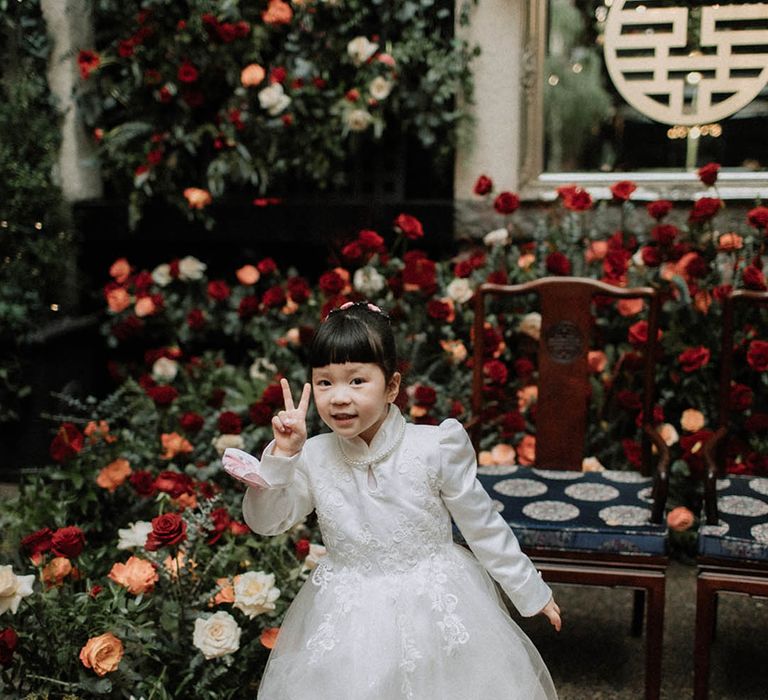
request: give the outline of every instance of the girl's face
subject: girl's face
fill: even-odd
[[[361,437],[368,445],[388,415],[389,404],[397,397],[400,383],[400,374],[396,372],[388,383],[383,372],[377,364],[349,362],[332,364],[312,369],[312,382],[314,399],[320,417],[333,431],[346,438]]]

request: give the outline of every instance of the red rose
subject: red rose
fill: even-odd
[[[624,409],[630,411],[638,411],[642,406],[642,401],[640,396],[637,392],[627,389],[617,392],[616,397],[618,404]]]
[[[484,175],[480,175],[475,183],[473,190],[476,195],[482,196],[487,194],[491,192],[493,188],[493,181],[488,177]]]
[[[199,72],[193,64],[185,60],[179,67],[177,75],[179,80],[184,83],[191,83],[196,81],[199,76]]]
[[[98,53],[88,50],[81,50],[78,52],[77,61],[79,70],[82,79],[88,79],[92,71],[98,68],[101,62],[101,59]]]
[[[350,262],[358,262],[363,256],[363,248],[357,241],[353,241],[343,247],[341,253],[346,260]]]
[[[623,180],[617,182],[610,186],[610,190],[615,201],[623,202],[629,200],[631,195],[638,188],[634,182],[627,180]]]
[[[265,291],[262,297],[262,303],[266,309],[276,308],[280,308],[286,303],[287,299],[285,292],[281,287],[276,285],[276,286],[271,287]]]
[[[211,280],[207,286],[207,290],[209,297],[216,301],[223,301],[230,297],[231,291],[229,286],[224,280]]]
[[[709,267],[705,259],[698,254],[694,254],[689,260],[685,266],[685,273],[690,278],[700,278],[705,276],[709,271]]]
[[[247,320],[254,317],[258,313],[259,307],[259,301],[254,295],[249,295],[242,298],[238,306],[238,315],[240,319]]]
[[[593,200],[588,191],[578,187],[572,188],[559,188],[558,193],[562,191],[563,203],[566,208],[573,211],[587,211],[593,206]]]
[[[729,404],[732,409],[738,411],[746,411],[752,404],[754,396],[753,390],[749,387],[743,384],[736,383],[731,386],[729,394]]]
[[[719,170],[721,166],[717,163],[711,162],[699,168],[697,172],[698,176],[702,183],[708,186],[714,185],[717,180]]]
[[[567,257],[560,251],[555,251],[547,255],[545,263],[546,269],[549,273],[559,276],[566,276],[571,274],[571,264]]]
[[[195,330],[199,330],[204,327],[205,323],[205,317],[204,312],[200,309],[193,309],[189,311],[187,318],[187,323],[190,329]]]
[[[603,260],[602,266],[605,273],[612,279],[617,279],[622,277],[627,271],[632,255],[630,251],[623,248],[609,248]]]
[[[493,207],[499,213],[505,215],[511,214],[519,208],[520,204],[520,200],[517,194],[506,191],[499,193],[494,200]]]
[[[517,411],[509,411],[511,412],[504,413],[499,420],[499,424],[502,432],[502,436],[508,438],[525,430],[525,420],[522,414]]]
[[[225,411],[218,416],[218,428],[221,433],[230,434],[240,434],[242,431],[242,422],[239,416],[235,412],[229,411]]]
[[[643,320],[635,323],[628,330],[628,341],[635,347],[641,347],[648,341],[648,322]],[[659,328],[657,331],[657,340],[661,339],[662,333]]]
[[[768,291],[768,286],[763,272],[753,264],[745,267],[742,273],[742,278],[744,285],[747,289],[759,291]]]
[[[311,295],[311,289],[307,281],[303,277],[295,276],[289,278],[286,283],[287,288],[290,299],[298,304],[308,300]]]
[[[381,252],[384,247],[384,239],[374,231],[370,230],[361,230],[358,235],[358,242],[366,251]]]
[[[680,445],[683,450],[682,458],[688,463],[690,469],[696,473],[701,473],[704,468],[704,464],[702,454],[702,448],[713,435],[713,431],[704,429],[696,432],[689,435],[685,435],[680,438]]]
[[[167,513],[156,517],[151,521],[153,528],[146,539],[145,549],[149,551],[155,551],[161,547],[175,545],[185,540],[187,527],[186,523],[178,513]]]
[[[129,476],[129,482],[138,495],[148,497],[154,495],[156,491],[154,476],[149,471],[143,470],[135,471]]]
[[[682,370],[687,373],[693,372],[707,365],[710,358],[710,351],[706,347],[700,346],[685,349],[677,358]]]
[[[180,425],[183,430],[188,433],[196,433],[203,427],[204,421],[203,416],[191,411],[183,414],[180,419]]]
[[[64,422],[59,428],[49,447],[49,453],[52,459],[57,462],[64,462],[74,457],[83,449],[85,437],[81,431],[71,422]]]
[[[758,229],[761,229],[765,232],[768,228],[768,207],[763,206],[759,206],[750,210],[747,214],[747,220],[750,225]]]
[[[208,531],[209,537],[206,544],[213,545],[220,539],[224,532],[228,530],[232,519],[226,508],[222,507],[213,510],[210,515],[213,527]]]
[[[262,275],[267,275],[272,273],[277,270],[277,266],[275,262],[272,258],[265,258],[258,262],[256,266],[259,271]]]
[[[394,221],[394,228],[402,233],[407,238],[411,240],[416,240],[424,236],[423,226],[419,220],[409,214],[401,213]]]
[[[436,263],[426,257],[426,255],[420,251],[412,251],[403,256],[405,267],[402,272],[403,284],[405,291],[421,291],[430,295],[436,290]]]
[[[161,385],[157,386],[146,388],[147,395],[155,402],[156,406],[161,407],[170,405],[178,396],[178,391],[173,387],[169,385]]]
[[[295,550],[296,556],[300,561],[306,558],[310,551],[310,543],[308,539],[299,539],[295,544]]]
[[[414,402],[419,405],[429,407],[434,406],[437,400],[437,394],[434,388],[424,385],[418,385],[415,390],[414,395]]]
[[[533,364],[529,359],[525,358],[520,358],[514,361],[514,366],[515,374],[521,378],[526,378],[530,376],[533,372],[535,368]]]
[[[457,262],[454,268],[454,273],[456,277],[461,278],[466,278],[470,276],[474,269],[474,267],[469,259],[465,259]]]
[[[509,283],[509,278],[507,272],[504,270],[497,270],[489,273],[486,278],[486,282],[493,284],[499,284],[503,285]]]
[[[455,315],[454,308],[450,303],[435,299],[431,299],[427,305],[427,315],[431,318],[441,321],[447,322],[451,322]]]
[[[179,472],[168,470],[159,473],[154,482],[154,488],[158,491],[169,494],[173,498],[177,498],[184,494],[190,494],[194,493],[194,481],[187,475]]]
[[[229,524],[228,529],[233,535],[240,536],[248,534],[250,531],[249,527],[244,523],[238,521],[232,520]]]
[[[318,285],[323,293],[327,296],[331,296],[339,294],[345,287],[346,283],[342,276],[335,271],[332,270],[322,274],[318,281]]]
[[[284,403],[282,388],[279,384],[271,384],[266,387],[262,393],[261,400],[263,401],[271,407],[275,409],[282,408]]]
[[[680,231],[676,226],[669,224],[660,224],[653,227],[650,232],[651,237],[661,245],[665,246],[670,245],[674,242],[675,238],[679,235]]]
[[[732,285],[726,284],[718,285],[712,288],[712,294],[714,299],[721,303],[731,294],[733,288]]]
[[[665,200],[658,200],[656,201],[650,202],[646,205],[646,209],[650,216],[658,221],[665,217],[672,210],[673,206],[672,202]]]
[[[724,206],[722,200],[718,198],[703,197],[695,202],[689,216],[689,220],[693,223],[702,223],[707,221],[714,217],[720,210]]]
[[[661,263],[661,254],[658,248],[653,246],[643,246],[640,251],[643,264],[648,267],[658,267]]]
[[[642,453],[640,445],[637,441],[630,439],[622,439],[622,447],[626,458],[629,464],[634,467],[639,468],[642,463]]]
[[[0,665],[6,667],[11,664],[14,652],[17,646],[18,640],[17,634],[11,627],[0,630]]]
[[[506,384],[508,377],[508,370],[505,364],[499,360],[493,359],[485,362],[483,366],[483,372],[492,384]]]
[[[80,528],[76,526],[67,526],[57,530],[52,534],[51,543],[51,550],[56,556],[65,557],[71,559],[78,557],[83,550],[85,543],[85,539],[84,534]]]
[[[252,423],[257,426],[265,426],[270,425],[273,412],[273,408],[263,401],[259,401],[252,404],[249,408],[249,417]]]
[[[752,340],[749,345],[747,352],[747,361],[751,368],[756,371],[761,372],[768,370],[768,341],[758,340]]]
[[[39,565],[42,559],[42,555],[50,551],[52,544],[52,530],[46,527],[22,538],[20,542],[20,547],[23,553],[31,559],[34,565]]]

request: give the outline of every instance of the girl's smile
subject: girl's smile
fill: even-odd
[[[350,362],[332,364],[312,369],[313,393],[319,416],[333,431],[346,438],[360,437],[369,445],[388,413],[389,404],[396,398],[399,389],[400,375],[396,372],[387,383],[383,370],[376,363],[362,363]]]

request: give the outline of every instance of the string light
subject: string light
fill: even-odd
[[[716,122],[712,124],[699,125],[691,127],[680,125],[672,126],[667,132],[668,139],[685,139],[689,137],[695,139],[706,136],[717,138],[722,135],[722,126]]]
[[[559,78],[557,75],[551,74],[553,75],[550,75],[547,81],[549,85],[554,87],[555,86],[559,84]]]
[[[39,222],[39,221],[34,224],[34,228],[37,230],[42,230],[43,226],[42,222]]]

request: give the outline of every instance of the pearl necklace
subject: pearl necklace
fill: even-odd
[[[338,449],[345,463],[355,468],[364,469],[371,467],[389,457],[399,446],[404,436],[406,425],[406,421],[401,418],[400,430],[392,443],[387,448],[376,454],[359,460],[351,458],[345,453],[340,436],[336,435]]]

